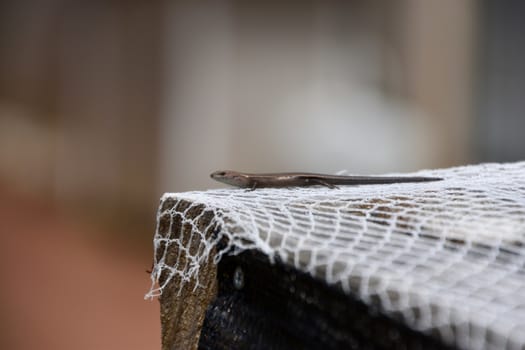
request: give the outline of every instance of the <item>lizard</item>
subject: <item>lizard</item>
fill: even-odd
[[[337,188],[338,185],[363,185],[382,184],[405,183],[436,181],[444,180],[442,178],[434,177],[415,176],[411,177],[393,176],[346,176],[301,172],[269,173],[256,174],[254,173],[246,173],[229,170],[220,170],[212,173],[210,177],[217,181],[234,186],[254,190],[257,188],[266,188],[270,187],[274,188],[299,186],[299,187],[319,185],[325,186],[329,188]]]

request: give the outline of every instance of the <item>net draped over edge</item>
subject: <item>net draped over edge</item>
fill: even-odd
[[[172,221],[177,219],[192,227],[191,237],[200,240],[198,251],[192,253],[183,245],[178,232],[159,233],[158,228],[154,238],[155,260],[152,276],[152,287],[146,297],[158,296],[174,276],[180,277],[182,282],[197,281],[195,288],[199,288],[199,264],[208,259],[212,248],[216,247],[215,264],[225,254],[235,254],[250,249],[255,249],[267,255],[272,262],[277,256],[284,262],[329,284],[340,286],[344,292],[387,314],[400,320],[413,329],[435,335],[446,343],[469,349],[525,349],[525,162],[501,164],[494,163],[419,172],[405,175],[437,176],[445,179],[437,182],[379,185],[341,186],[336,190],[320,187],[275,189],[263,188],[252,191],[241,189],[225,189],[200,192],[167,193],[162,196],[156,223],[163,218]],[[212,220],[206,230],[199,229],[195,222],[199,219],[184,216],[191,207],[200,205],[213,214]],[[171,245],[176,245],[185,259],[179,259],[172,267],[166,264],[164,258]],[[181,213],[174,210],[181,199],[192,204]],[[168,274],[163,285],[157,286],[156,282],[161,274]],[[215,235],[204,235],[210,227],[220,228]],[[167,199],[175,203],[166,208]],[[217,244],[226,241],[226,246]]]

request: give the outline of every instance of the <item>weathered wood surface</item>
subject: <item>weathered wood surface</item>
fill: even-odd
[[[216,252],[212,251],[207,261],[201,264],[198,277],[201,287],[195,288],[196,281],[187,282],[181,287],[181,277],[174,277],[165,288],[160,298],[162,339],[162,350],[197,349],[206,309],[217,293],[217,267],[212,260]],[[172,218],[168,214],[159,220],[159,234],[167,235],[171,225],[171,237],[181,237],[185,247],[190,242],[191,226],[183,223],[180,217]],[[185,213],[188,218],[197,218],[200,214],[204,214],[198,220],[194,221],[200,231],[204,231],[212,219],[212,214],[209,212],[203,213],[203,206],[194,206]],[[183,267],[187,262],[187,257],[184,252],[180,252],[177,245],[171,245],[166,256],[166,264],[173,267],[177,261]],[[195,254],[199,248],[200,240],[195,236],[191,238],[190,254]],[[178,212],[182,212],[191,205],[185,201],[180,201],[174,209]],[[172,208],[175,202],[168,200],[163,203],[163,208]],[[160,276],[159,283],[163,282],[167,276],[167,271]],[[205,235],[211,235],[213,232],[206,232]],[[164,249],[158,249],[159,255]]]

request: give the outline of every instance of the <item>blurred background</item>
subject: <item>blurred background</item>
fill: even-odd
[[[142,300],[148,290],[156,207],[162,193],[218,187],[207,176],[212,170],[227,168],[256,172],[295,171],[372,173],[399,172],[491,161],[516,161],[525,159],[525,128],[524,105],[525,78],[524,1],[433,1],[266,1],[4,0],[0,2],[0,262],[0,349],[160,349],[159,302]]]

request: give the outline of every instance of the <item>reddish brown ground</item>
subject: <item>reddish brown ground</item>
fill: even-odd
[[[136,259],[117,245],[110,249],[88,237],[100,236],[100,232],[94,232],[68,220],[55,211],[33,201],[19,199],[0,190],[0,349],[11,349],[160,349],[159,300],[147,301],[142,299],[149,286],[149,277],[145,272],[151,261],[143,256]]]

